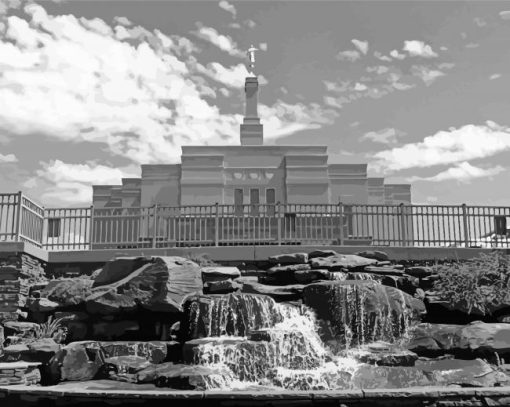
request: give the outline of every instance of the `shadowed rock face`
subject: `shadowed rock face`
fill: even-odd
[[[141,260],[137,258],[115,260],[109,268],[105,268],[96,278],[105,284],[95,285],[91,293],[86,299],[88,312],[106,314],[134,310],[140,307],[153,311],[170,312],[177,312],[182,311],[182,305],[186,296],[202,291],[202,283],[200,267],[191,261],[180,257],[155,257],[148,260]],[[117,267],[115,262],[120,262]]]
[[[333,281],[317,283],[304,287],[304,303],[316,311],[318,317],[329,324],[329,334],[345,346],[360,345],[374,341],[380,340],[392,342],[407,334],[409,326],[414,322],[419,320],[421,315],[425,313],[425,307],[422,301],[416,299],[395,288],[381,285],[371,281]]]
[[[282,310],[273,299],[267,296],[252,294],[230,294],[228,295],[202,295],[189,298],[184,305],[184,322],[182,326],[182,334],[186,340],[214,336],[226,335],[233,336],[246,336],[250,330],[272,327],[283,320]]]

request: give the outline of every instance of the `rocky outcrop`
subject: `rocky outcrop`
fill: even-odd
[[[134,264],[121,273],[119,268],[112,266],[111,270],[115,270],[115,273],[108,273],[109,269],[103,269],[103,273],[107,273],[106,277],[102,278],[102,272],[98,275],[91,293],[86,299],[88,311],[92,313],[109,314],[135,310],[140,307],[151,311],[170,312],[182,312],[182,305],[186,297],[194,293],[202,291],[201,272],[199,266],[189,260],[179,257],[154,257],[149,259],[142,259],[137,258],[129,259]],[[126,265],[126,259],[120,259],[111,263],[119,261],[122,265]],[[112,278],[124,276],[115,282],[111,282]],[[104,284],[98,284],[97,280],[108,282]],[[133,269],[140,264],[144,264],[136,269]]]
[[[41,378],[39,369],[40,363],[26,362],[13,362],[9,363],[0,363],[0,386],[9,385],[37,385],[40,381]]]
[[[242,284],[236,281],[231,279],[216,281],[209,281],[204,284],[203,290],[205,294],[226,294],[234,292],[239,290],[242,288]]]
[[[478,321],[465,325],[435,324],[425,323],[417,325],[412,331],[412,335],[407,348],[421,355],[428,356],[436,356],[448,354],[452,354],[461,357],[482,357],[494,359],[496,353],[501,357],[507,359],[510,355],[510,324],[502,323],[485,323]]]
[[[355,253],[357,256],[364,257],[369,259],[373,259],[379,261],[387,261],[389,260],[389,256],[384,252],[380,251],[364,251]]]
[[[243,283],[242,292],[248,294],[258,294],[270,297],[274,300],[278,302],[301,300],[302,296],[305,285],[301,284],[293,284],[281,286],[271,285],[267,285],[255,282],[247,282],[249,281]]]
[[[201,270],[202,279],[204,283],[211,282],[228,280],[232,280],[237,278],[241,276],[240,270],[236,267],[225,267],[217,266],[215,267],[202,267]]]
[[[412,324],[419,321],[425,310],[424,303],[397,289],[368,281],[346,281],[321,282],[305,286],[303,294],[304,303],[316,311],[318,317],[329,326],[329,335],[344,345],[358,345],[378,340],[382,340],[391,342],[405,334]]]

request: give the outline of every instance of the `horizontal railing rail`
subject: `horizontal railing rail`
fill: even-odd
[[[0,194],[0,241],[24,241],[51,251],[120,248],[152,248],[196,246],[263,245],[353,245],[435,247],[473,247],[510,248],[510,230],[506,227],[510,218],[510,207],[451,205],[427,205],[337,204],[269,204],[170,206],[156,205],[149,207],[117,207],[45,208],[20,193]]]

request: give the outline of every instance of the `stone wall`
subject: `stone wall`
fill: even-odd
[[[29,293],[29,287],[31,283],[44,279],[44,264],[39,260],[25,253],[11,252],[0,253],[0,322],[10,320],[17,320],[20,312],[20,308],[25,306]]]

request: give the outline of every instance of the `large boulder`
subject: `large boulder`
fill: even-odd
[[[370,281],[347,280],[320,282],[305,286],[303,293],[304,303],[316,311],[317,315],[328,327],[330,331],[324,330],[325,340],[334,339],[342,345],[359,345],[378,340],[392,342],[402,337],[415,322],[419,321],[425,310],[423,302],[395,288],[386,286]]]
[[[320,250],[316,250],[308,254],[308,256],[309,260],[320,257],[328,257],[338,255],[338,254],[336,251],[327,249],[322,250],[318,249]]]
[[[149,259],[145,258],[131,258],[131,263],[122,258],[114,261],[124,265],[129,264],[125,272],[121,272],[119,267],[111,267],[116,273],[109,273],[110,268],[104,268],[97,278],[91,293],[87,298],[87,310],[92,313],[107,314],[128,311],[133,311],[141,307],[147,310],[165,312],[182,312],[182,304],[187,296],[202,291],[201,268],[193,262],[181,257],[154,257]],[[118,281],[110,282],[114,277],[121,277]],[[133,262],[136,266],[144,264],[133,271]],[[97,280],[108,283],[98,285]],[[104,272],[107,276],[101,277]]]
[[[367,258],[355,255],[347,255],[339,254],[334,256],[314,258],[309,262],[312,268],[321,269],[326,269],[330,271],[363,271],[364,267],[377,263],[377,260]]]
[[[237,291],[242,288],[242,284],[235,280],[229,279],[228,280],[214,281],[209,281],[204,284],[204,293],[217,294],[225,294]]]
[[[418,278],[423,278],[431,276],[433,274],[433,270],[432,267],[422,266],[411,266],[413,267],[408,267],[405,269],[405,273],[411,276]]]
[[[85,299],[91,294],[94,281],[89,279],[79,278],[74,279],[54,280],[49,282],[43,290],[41,290],[41,298],[46,298],[50,301],[57,303],[62,307],[74,306],[85,302]]]
[[[296,281],[300,284],[310,284],[310,283],[322,280],[332,280],[332,273],[327,270],[315,269],[311,270],[299,270],[294,272],[294,277]]]
[[[417,325],[413,330],[408,347],[411,350],[421,355],[428,356],[437,356],[447,354],[451,354],[461,357],[484,357],[493,359],[496,353],[502,358],[506,358],[510,357],[510,324],[504,323],[487,323],[476,321],[466,325],[436,324],[425,323]]]

